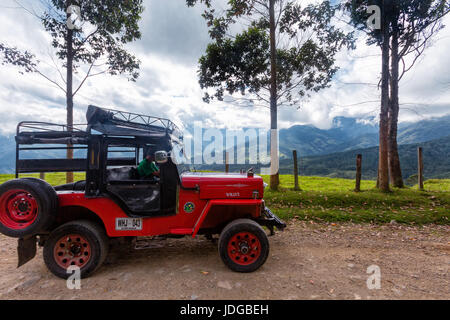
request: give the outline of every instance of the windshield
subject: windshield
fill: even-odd
[[[176,135],[171,134],[171,150],[170,154],[172,161],[177,167],[180,176],[183,172],[189,172],[194,170],[193,166],[191,165],[189,160],[186,154],[184,145],[183,140],[183,136],[177,132]]]

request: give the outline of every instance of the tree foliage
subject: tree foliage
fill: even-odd
[[[70,51],[70,58],[73,62],[72,71],[77,74],[81,66],[86,66],[86,72],[79,85],[72,95],[75,95],[87,78],[103,74],[115,75],[120,74],[126,74],[129,80],[134,81],[138,78],[140,61],[136,57],[125,50],[124,44],[138,39],[142,36],[138,25],[143,9],[142,0],[132,1],[108,0],[50,0],[41,2],[44,7],[43,13],[38,16],[45,29],[52,37],[51,43],[55,50],[57,58],[66,62]],[[0,43],[0,51],[3,55],[3,63],[16,65],[26,72],[37,72],[43,75],[39,68],[39,63],[34,54],[28,51],[23,52],[16,48]],[[81,15],[77,17],[82,23],[82,27],[71,30],[67,26],[67,9],[69,4],[79,6]],[[57,79],[53,79],[49,76],[44,76],[65,92],[66,88]],[[68,35],[70,31],[72,35],[72,47],[68,46]],[[62,65],[67,69],[67,62]],[[62,81],[67,82],[61,75]]]
[[[29,72],[33,72],[36,66],[36,62],[33,61],[35,57],[32,53],[27,51],[21,52],[18,48],[14,47],[8,47],[1,43],[0,44],[0,52],[3,54],[2,65],[8,64],[9,63],[23,68],[23,71],[28,73]],[[22,74],[24,73],[20,71]]]
[[[212,43],[208,45],[205,55],[199,59],[199,76],[202,89],[215,88],[215,93],[206,92],[204,99],[207,103],[213,99],[223,100],[225,92],[231,95],[238,93],[253,96],[268,103],[271,79],[269,23],[268,1],[258,0],[247,1],[239,0],[229,0],[226,12],[219,15],[208,0],[206,4],[208,8],[203,15],[207,22]],[[335,54],[344,46],[353,47],[352,33],[348,34],[336,27],[332,21],[337,9],[328,1],[324,1],[320,4],[303,6],[293,1],[278,1],[277,3],[276,21],[277,35],[276,66],[277,70],[277,97],[278,105],[296,105],[312,92],[316,92],[328,86],[333,76],[339,68],[335,66]],[[240,27],[241,31],[231,34],[231,29]],[[197,1],[188,1],[191,5]]]
[[[367,26],[367,21],[371,15],[368,9],[369,6],[376,5],[380,7],[382,14],[382,18],[388,20],[390,25],[390,34],[397,34],[398,38],[399,53],[399,57],[403,62],[403,71],[401,75],[410,70],[419,57],[424,51],[432,37],[438,33],[444,26],[441,19],[450,12],[450,5],[448,0],[391,0],[387,1],[379,0],[348,0],[343,2],[342,7],[350,13],[351,23],[358,29],[365,32],[368,36],[366,41],[369,45],[381,43],[381,30],[372,29]],[[404,58],[410,55],[415,56],[408,67],[405,62]]]
[[[139,39],[141,35],[138,24],[143,9],[142,0],[134,1],[108,0],[85,0],[83,1],[72,1],[72,5],[79,5],[81,15],[79,19],[84,23],[85,29],[91,30],[73,29],[73,51],[74,71],[76,71],[79,63],[93,65],[98,59],[103,58],[107,67],[104,72],[112,75],[121,74],[128,74],[130,81],[138,78],[139,60],[123,48],[124,44]],[[52,8],[43,14],[42,21],[47,32],[51,34],[53,39],[52,44],[57,51],[58,58],[63,60],[67,58],[67,35],[68,31],[66,14],[67,0],[51,0]]]

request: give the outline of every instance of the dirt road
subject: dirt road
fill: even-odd
[[[36,259],[17,270],[16,240],[0,235],[0,299],[450,299],[450,226],[409,227],[397,225],[378,226],[347,224],[322,224],[292,221],[286,231],[270,238],[271,252],[268,261],[259,271],[251,274],[232,273],[222,264],[215,245],[203,238],[174,240],[155,243],[154,248],[135,251],[113,248],[104,266],[90,278],[81,281],[81,290],[67,290],[66,282],[53,276],[43,264],[41,248]],[[367,268],[373,265],[379,266],[381,274],[381,290],[371,290],[367,289]]]

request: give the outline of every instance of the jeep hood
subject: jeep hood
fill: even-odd
[[[259,199],[263,198],[264,186],[263,179],[259,176],[248,177],[247,174],[225,173],[212,173],[191,172],[185,173],[180,177],[184,188],[200,188],[200,199],[250,199],[255,198]]]

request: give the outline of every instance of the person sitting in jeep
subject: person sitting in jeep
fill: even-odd
[[[154,159],[152,155],[151,154],[147,154],[145,158],[140,162],[138,167],[137,170],[140,177],[141,178],[148,178],[159,177],[160,172],[154,161]]]

